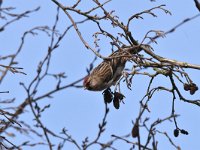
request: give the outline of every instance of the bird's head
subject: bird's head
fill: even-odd
[[[90,76],[88,74],[84,79],[83,83],[84,89],[91,90],[90,83]]]

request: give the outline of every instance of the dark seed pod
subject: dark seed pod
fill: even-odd
[[[126,97],[122,94],[118,92],[115,92],[114,95],[114,97],[118,98],[120,100],[124,100],[122,99]]]
[[[190,92],[191,96],[192,95],[197,91],[192,87],[191,87]]]
[[[179,136],[179,131],[180,130],[176,129],[174,131],[174,136],[177,137]]]
[[[195,83],[191,83],[190,86],[195,87],[197,87]]]
[[[111,88],[107,89],[102,93],[104,97],[104,102],[107,103],[111,103],[112,99],[113,99],[113,95],[110,89]]]
[[[194,83],[191,83],[190,86],[190,94],[192,95],[198,90],[198,86]]]
[[[187,131],[183,129],[182,128],[181,133],[187,135],[189,134],[188,131]]]
[[[113,104],[116,109],[119,109],[120,105],[120,101],[124,100],[122,99],[126,97],[122,94],[118,92],[116,92],[115,91],[114,96]]]
[[[134,125],[132,129],[132,137],[135,138],[139,136],[139,127],[137,123],[135,124]]]
[[[116,97],[114,97],[113,104],[116,109],[119,109],[120,105],[120,102],[118,98]]]
[[[185,83],[184,85],[184,89],[185,91],[189,91],[190,89],[190,88],[189,84]]]

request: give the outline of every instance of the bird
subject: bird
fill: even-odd
[[[125,67],[126,62],[128,61],[132,52],[133,48],[128,48],[128,50],[125,50],[121,49],[114,52],[110,55],[107,57],[111,59],[105,59],[96,67],[91,71],[91,73],[84,78],[83,85],[84,88],[90,91],[102,91],[109,88],[114,85],[115,85],[122,75],[122,73]]]

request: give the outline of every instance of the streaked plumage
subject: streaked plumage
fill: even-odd
[[[105,60],[96,67],[93,70],[85,79],[83,84],[85,88],[85,89],[93,91],[101,91],[110,87],[111,86],[116,84],[116,83],[120,78],[122,74],[122,72],[125,66],[125,64],[127,60],[127,55],[126,57],[124,56],[128,54],[127,53],[119,51],[116,51],[113,53],[108,57],[112,57],[119,56],[121,57],[114,58],[109,60]]]

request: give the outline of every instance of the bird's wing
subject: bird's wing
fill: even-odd
[[[107,61],[105,60],[97,66],[93,71],[91,74],[92,76],[92,74],[97,75],[101,78],[101,81],[106,82],[110,82],[108,81],[112,80],[113,76],[113,70],[110,64],[110,61]]]
[[[126,60],[125,61],[124,57],[120,57],[118,58],[114,58],[110,60],[105,60],[101,63],[95,68],[94,69],[91,74],[91,76],[98,76],[99,79],[100,77],[102,82],[107,82],[107,83],[111,81],[112,80],[113,80],[113,77],[117,79],[114,79],[114,80],[118,80],[121,75],[121,71],[120,74],[116,76],[116,72],[119,66],[120,66],[124,67]],[[109,56],[110,57],[120,56],[124,54],[123,52],[116,51]]]
[[[117,69],[119,66],[123,66],[124,68],[126,61],[127,61],[125,57],[121,57],[117,58],[111,59],[110,63],[112,67],[113,73],[113,75],[116,73]],[[109,56],[110,57],[121,56],[125,55],[125,53],[118,51],[116,51]]]

